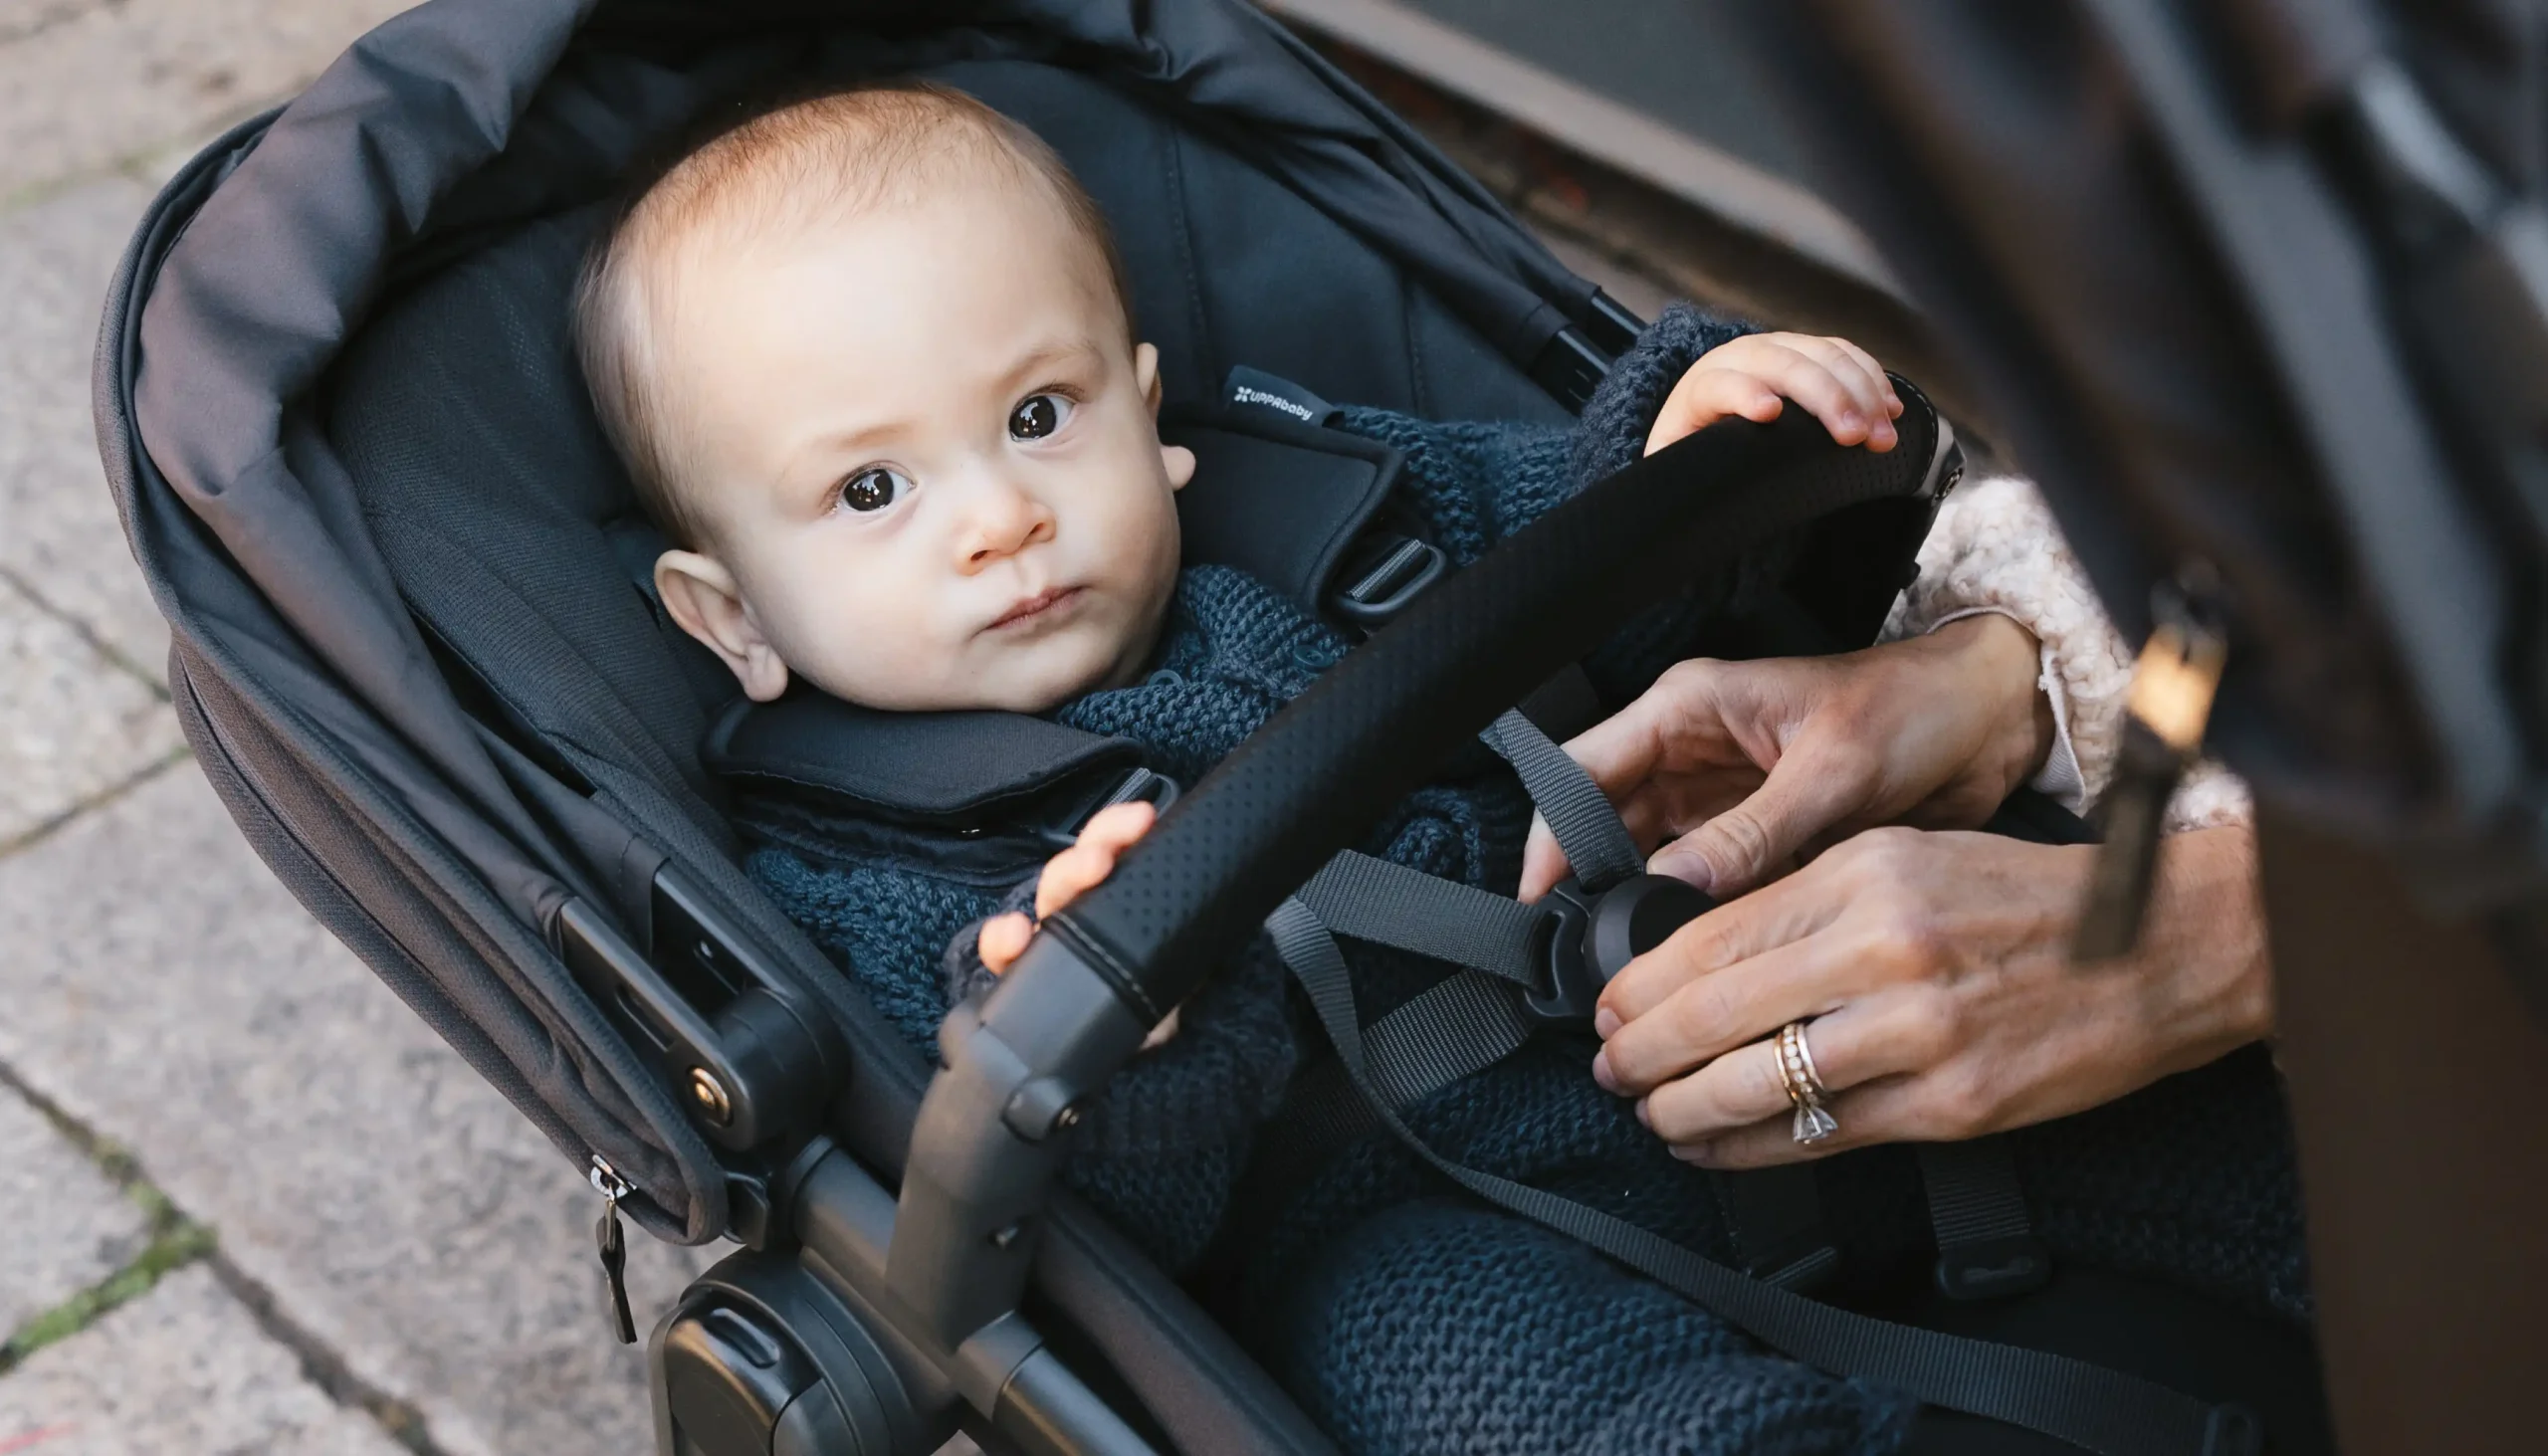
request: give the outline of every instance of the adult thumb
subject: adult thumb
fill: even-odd
[[[1794,754],[1784,758],[1754,793],[1656,852],[1649,861],[1649,872],[1681,879],[1722,899],[1748,890],[1767,879],[1772,870],[1847,812],[1853,796],[1840,775],[1815,772]]]

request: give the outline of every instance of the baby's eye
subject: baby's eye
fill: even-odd
[[[1048,437],[1057,431],[1070,417],[1075,408],[1074,402],[1064,395],[1047,392],[1028,396],[1014,407],[1008,421],[1008,430],[1012,440],[1031,441]]]
[[[840,506],[845,510],[861,513],[870,513],[882,510],[894,504],[911,489],[911,482],[897,471],[882,467],[872,467],[854,474],[843,483],[839,496]]]

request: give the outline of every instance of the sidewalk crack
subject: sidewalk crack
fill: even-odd
[[[396,1443],[416,1456],[446,1456],[432,1438],[421,1410],[361,1378],[336,1352],[284,1311],[271,1291],[239,1268],[219,1247],[214,1229],[189,1217],[146,1176],[135,1155],[88,1126],[5,1064],[0,1062],[0,1091],[19,1097],[144,1210],[148,1220],[149,1243],[131,1260],[111,1275],[25,1322],[0,1343],[0,1377],[42,1349],[80,1333],[115,1309],[142,1296],[167,1275],[199,1262],[207,1264],[217,1283],[247,1311],[262,1332],[292,1352],[306,1377],[338,1405],[362,1410]]]

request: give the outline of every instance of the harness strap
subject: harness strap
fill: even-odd
[[[2048,1252],[2032,1229],[2029,1212],[2007,1145],[2002,1139],[1988,1138],[1969,1142],[1920,1144],[1917,1153],[1939,1252],[1936,1274],[1937,1288],[1950,1298],[1969,1301],[2003,1297],[2037,1290],[2049,1280],[2051,1267]]]
[[[1309,908],[1294,898],[1278,908],[1265,924],[1272,940],[1308,996],[1349,1077],[1392,1136],[1435,1170],[1493,1204],[1583,1243],[1681,1294],[1777,1350],[1820,1369],[1901,1389],[1926,1402],[2050,1435],[2102,1456],[2223,1456],[2252,1448],[2254,1422],[2239,1406],[2216,1407],[2136,1377],[2055,1354],[1892,1324],[1823,1304],[1726,1268],[1634,1224],[1566,1198],[1451,1161],[1435,1152],[1405,1127],[1394,1104],[1370,1073],[1348,968],[1335,939]]]
[[[1839,1253],[1823,1235],[1819,1181],[1810,1162],[1735,1172],[1712,1172],[1708,1181],[1727,1225],[1738,1263],[1746,1274],[1791,1290],[1808,1291],[1819,1288],[1840,1270]]]
[[[1527,988],[1536,983],[1535,953],[1549,913],[1537,907],[1351,850],[1339,854],[1297,893],[1334,933],[1465,966]]]
[[[1480,737],[1512,766],[1567,856],[1577,879],[1588,891],[1598,892],[1644,871],[1644,859],[1604,793],[1590,774],[1518,709],[1505,712]]]
[[[1463,973],[1447,977],[1373,1024],[1364,1032],[1371,1074],[1394,1108],[1411,1106],[1436,1091],[1502,1060],[1528,1041],[1539,1023],[1520,1006],[1513,988],[1481,975]]]

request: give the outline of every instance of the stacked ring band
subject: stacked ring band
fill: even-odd
[[[1838,1131],[1837,1122],[1825,1105],[1827,1090],[1822,1085],[1805,1039],[1805,1022],[1797,1020],[1783,1027],[1777,1040],[1780,1079],[1794,1110],[1793,1137],[1798,1144],[1820,1143]]]

